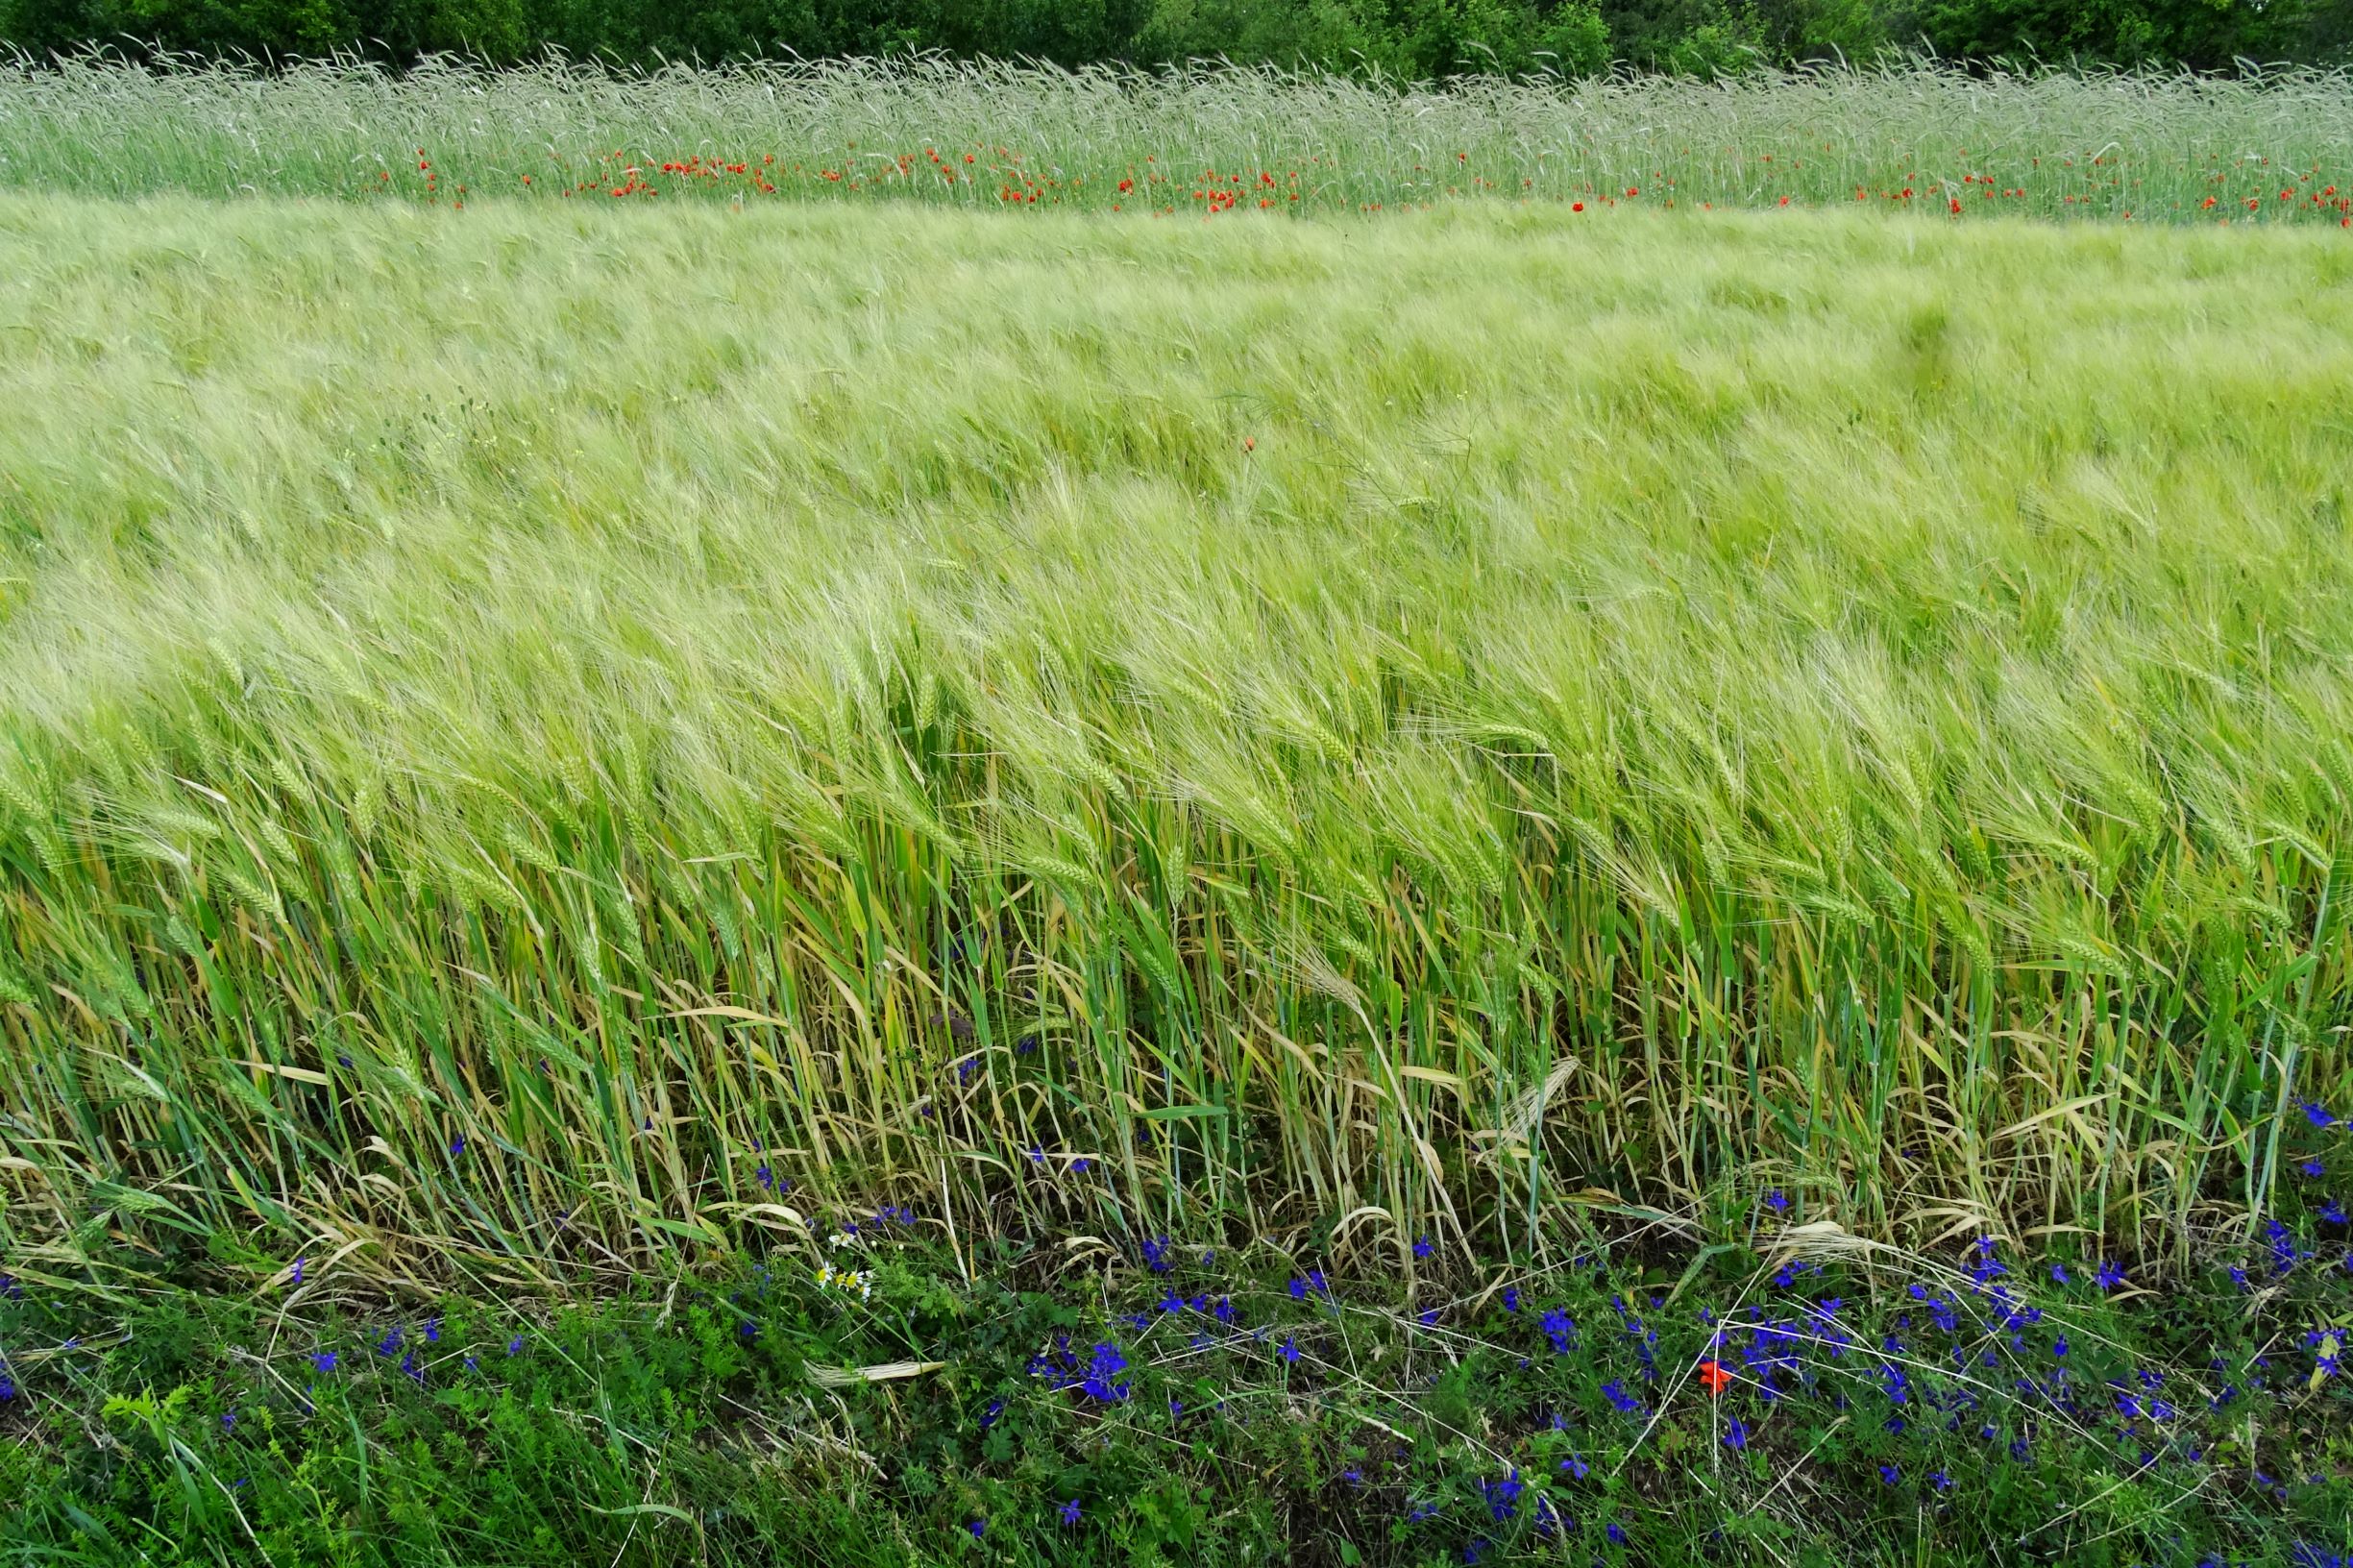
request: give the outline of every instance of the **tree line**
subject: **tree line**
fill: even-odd
[[[1075,65],[1110,61],[1150,64],[1200,57],[1319,65],[1419,80],[1468,71],[1595,73],[1618,66],[1704,74],[1826,59],[1867,60],[1886,49],[1927,50],[1955,61],[2027,59],[2232,69],[2239,60],[2340,63],[2353,47],[2353,0],[0,0],[0,41],[34,57],[92,47],[277,58],[355,52],[398,61],[439,50],[511,62],[555,49],[621,63],[940,52]]]

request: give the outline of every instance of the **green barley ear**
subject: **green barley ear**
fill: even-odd
[[[0,1004],[34,1005],[35,997],[32,982],[5,949],[0,946]]]
[[[378,798],[377,789],[373,778],[363,778],[354,790],[350,804],[351,821],[355,836],[363,843],[376,837]]]
[[[502,829],[500,842],[511,857],[549,875],[555,875],[559,869],[559,863],[553,853],[524,826],[510,821]]]

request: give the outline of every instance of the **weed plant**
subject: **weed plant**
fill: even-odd
[[[2353,1403],[2341,1369],[2353,1291],[2331,1163],[2297,1139],[2298,1192],[2264,1243],[2162,1280],[2072,1250],[2029,1261],[1987,1237],[1924,1257],[1786,1222],[1786,1193],[1765,1192],[1740,1234],[1699,1251],[1640,1232],[1587,1237],[1550,1266],[1482,1267],[1420,1238],[1393,1267],[1343,1279],[1313,1252],[1213,1248],[1156,1237],[1126,1252],[1080,1237],[995,1238],[951,1253],[937,1215],[898,1207],[818,1229],[705,1274],[639,1281],[597,1304],[550,1307],[475,1295],[391,1312],[349,1294],[355,1278],[327,1259],[298,1259],[256,1294],[48,1291],[7,1281],[0,1307],[9,1380],[0,1396],[0,1549],[29,1560],[312,1563],[1026,1562],[1649,1563],[2239,1563],[2341,1568],[2353,1542]]]

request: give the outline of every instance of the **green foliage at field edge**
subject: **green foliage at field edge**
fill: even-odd
[[[90,1282],[0,1280],[0,1555],[100,1563],[473,1564],[1098,1562],[1418,1564],[1558,1560],[1564,1549],[1605,1564],[2153,1562],[2330,1568],[2353,1543],[2353,1394],[2336,1360],[2353,1326],[2342,1227],[2299,1205],[2285,1239],[2173,1279],[2096,1277],[2093,1259],[2028,1260],[1989,1242],[1939,1259],[1865,1252],[1760,1228],[1706,1250],[1588,1239],[1552,1259],[1498,1270],[1437,1255],[1346,1279],[1263,1247],[1215,1251],[1164,1240],[1126,1260],[1074,1237],[998,1238],[952,1250],[928,1215],[867,1219],[858,1242],[816,1235],[698,1275],[643,1278],[598,1301],[555,1306],[483,1288],[395,1306],[354,1295],[334,1260],[290,1260],[257,1295],[185,1292],[125,1254]]]

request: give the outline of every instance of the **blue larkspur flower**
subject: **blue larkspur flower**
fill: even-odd
[[[1416,1259],[1426,1260],[1434,1255],[1434,1245],[1428,1236],[1416,1237],[1412,1247],[1413,1254]]]
[[[1121,1401],[1129,1396],[1130,1386],[1127,1383],[1115,1381],[1119,1373],[1127,1370],[1128,1362],[1116,1344],[1102,1342],[1093,1347],[1087,1376],[1078,1384],[1089,1398],[1105,1403]]]
[[[1059,1509],[1060,1522],[1064,1527],[1074,1526],[1081,1521],[1081,1504],[1075,1499],[1064,1501]]]
[[[1301,1356],[1292,1337],[1287,1335],[1280,1348],[1280,1355],[1287,1363],[1296,1363]]]
[[[315,1372],[326,1373],[335,1370],[338,1360],[337,1353],[331,1350],[310,1353],[309,1360]]]
[[[1483,1481],[1480,1484],[1492,1519],[1499,1523],[1509,1519],[1517,1513],[1517,1501],[1525,1488],[1518,1472],[1514,1468],[1505,1480],[1489,1482]]]

